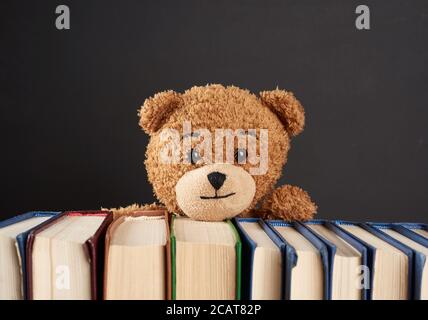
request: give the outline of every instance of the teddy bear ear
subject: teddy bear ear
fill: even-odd
[[[262,102],[274,111],[284,125],[288,134],[292,136],[295,136],[302,132],[304,127],[305,119],[304,109],[300,103],[295,97],[293,93],[282,90],[276,89],[276,90],[260,92],[260,97]]]
[[[174,91],[170,90],[155,94],[153,97],[146,99],[138,114],[140,118],[139,124],[143,129],[146,133],[150,135],[158,131],[161,127],[168,119],[172,112],[182,104],[182,99],[180,94]]]

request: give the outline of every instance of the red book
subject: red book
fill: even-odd
[[[108,226],[112,220],[112,213],[108,211],[69,211],[61,214],[34,229],[29,235],[26,248],[28,277],[27,286],[29,299],[38,300],[94,300],[102,297],[102,290],[103,258],[105,235]]]

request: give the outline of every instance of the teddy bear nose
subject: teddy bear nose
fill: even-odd
[[[215,190],[219,190],[222,186],[223,185],[226,178],[226,175],[220,172],[213,172],[207,175],[207,176],[210,183],[214,188]]]

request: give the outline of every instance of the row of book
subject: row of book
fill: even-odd
[[[340,221],[313,220],[305,223],[249,218],[237,218],[223,222],[202,222],[169,214],[165,211],[137,211],[115,219],[110,211],[70,211],[66,212],[31,212],[0,222],[0,299],[60,300],[65,299],[104,299],[108,300],[127,299],[289,299],[337,300],[382,299],[428,299],[428,224],[404,223],[360,223]]]

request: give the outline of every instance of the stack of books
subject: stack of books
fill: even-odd
[[[428,225],[420,223],[359,223],[343,221],[312,220],[304,223],[250,218],[238,218],[222,222],[202,222],[169,214],[165,211],[139,211],[114,219],[110,211],[70,211],[66,212],[31,212],[0,222],[0,299],[62,300],[67,299],[187,299],[226,300],[241,299],[304,300],[419,299],[428,300]]]

